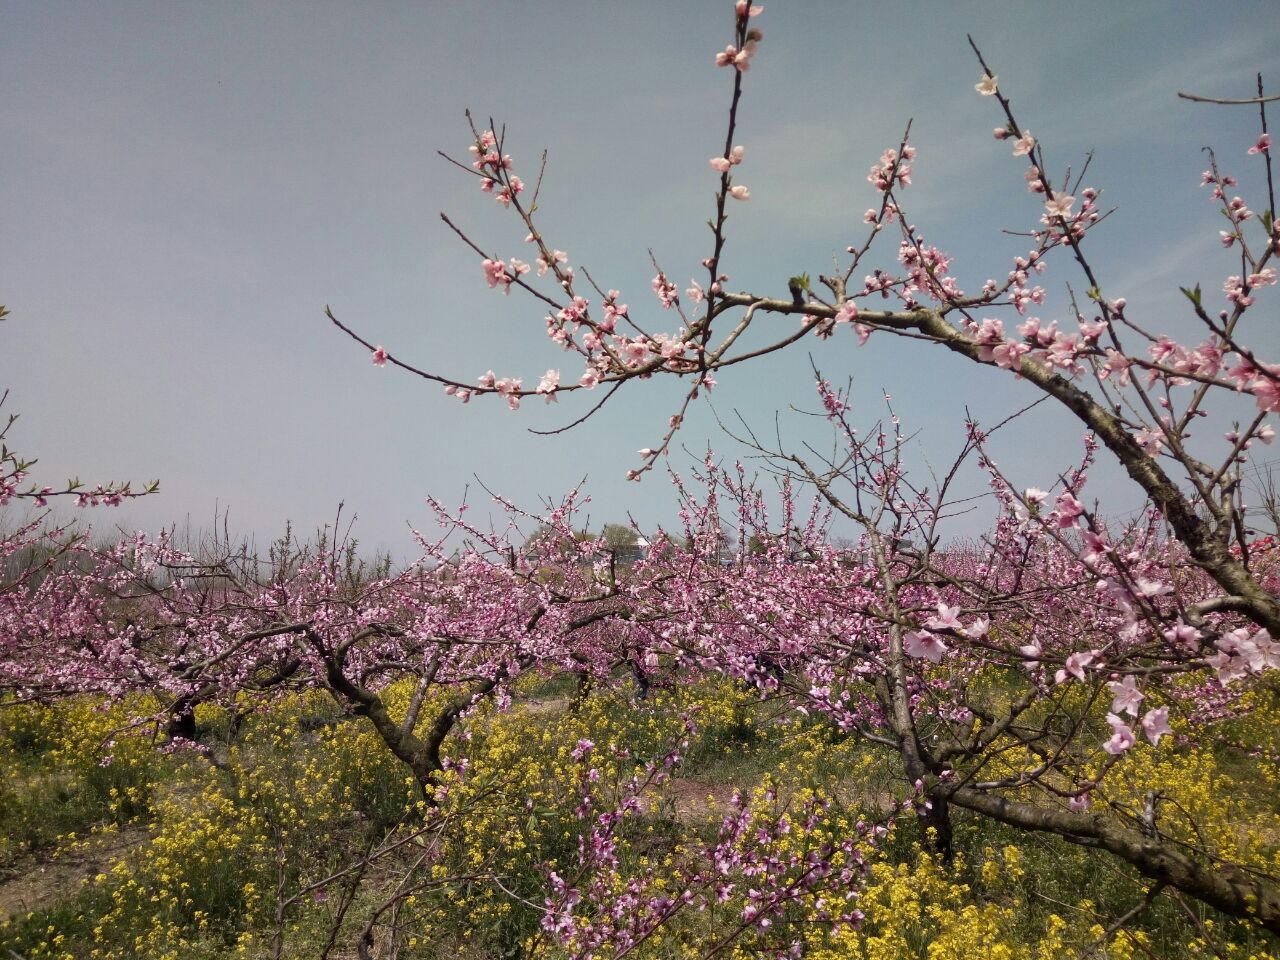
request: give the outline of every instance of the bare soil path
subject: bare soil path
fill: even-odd
[[[104,871],[129,848],[143,841],[149,833],[144,826],[133,826],[91,836],[55,850],[47,850],[20,863],[0,884],[0,919],[6,919],[53,906],[73,898],[79,893],[87,880]]]

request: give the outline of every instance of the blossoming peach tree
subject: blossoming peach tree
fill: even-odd
[[[582,537],[574,525],[587,498],[578,490],[537,516],[495,497],[508,526],[496,529],[430,500],[440,531],[419,537],[423,559],[401,572],[366,575],[344,563],[340,544],[291,552],[266,565],[231,548],[195,556],[166,536],[128,538],[108,549],[62,540],[63,562],[19,566],[38,529],[0,543],[13,575],[0,595],[0,687],[11,702],[78,694],[159,696],[161,710],[136,720],[181,745],[195,737],[194,707],[210,701],[248,710],[296,688],[323,690],[370,729],[421,786],[424,813],[410,840],[458,829],[454,799],[466,793],[472,719],[519,696],[518,678],[532,670],[569,671],[605,684],[633,675],[644,689],[722,675],[893,758],[902,786],[885,817],[915,816],[941,856],[950,856],[955,808],[1019,829],[1047,833],[1127,862],[1149,885],[1142,904],[1167,890],[1278,934],[1280,913],[1271,848],[1208,822],[1253,817],[1248,797],[1216,793],[1209,808],[1162,772],[1176,749],[1221,746],[1275,763],[1276,748],[1247,727],[1248,713],[1273,692],[1280,659],[1277,555],[1244,508],[1244,469],[1255,446],[1273,442],[1280,369],[1251,347],[1280,252],[1264,95],[1254,98],[1263,133],[1242,155],[1265,186],[1257,214],[1233,192],[1237,181],[1213,160],[1204,183],[1225,219],[1219,242],[1241,257],[1218,308],[1199,288],[1183,291],[1204,339],[1191,345],[1153,331],[1138,306],[1102,286],[1088,236],[1104,219],[1096,188],[1056,176],[980,54],[977,90],[998,110],[997,146],[1027,159],[1026,182],[1040,213],[1007,277],[965,294],[948,254],[924,242],[906,207],[915,151],[906,136],[871,166],[863,234],[831,276],[779,278],[774,296],[733,289],[723,267],[727,209],[750,198],[737,117],[748,71],[761,48],[760,6],[734,3],[732,43],[713,57],[733,83],[724,147],[709,163],[718,183],[704,278],[683,292],[658,268],[653,315],[671,320],[657,333],[613,291],[582,285],[569,258],[535,223],[535,200],[495,130],[472,127],[471,161],[455,163],[516,218],[530,252],[523,261],[486,248],[444,219],[476,253],[485,285],[536,300],[555,349],[574,355],[582,373],[548,369],[531,388],[516,374],[464,380],[414,366],[330,315],[378,363],[433,381],[462,403],[496,397],[515,409],[524,399],[599,392],[589,417],[619,392],[661,375],[685,382],[684,398],[629,476],[638,480],[661,464],[690,409],[723,369],[818,339],[897,335],[943,346],[959,358],[1016,376],[1082,421],[1087,432],[1076,468],[1025,488],[987,453],[995,427],[969,422],[953,465],[925,486],[907,470],[907,440],[894,415],[867,431],[843,391],[815,368],[816,400],[836,439],[833,455],[800,454],[746,432],[737,438],[781,473],[781,504],[773,507],[742,466],[708,459],[687,479],[674,476],[682,527],[655,538],[638,562],[622,565],[603,540]],[[609,748],[584,739],[573,748],[572,855],[544,865],[541,898],[512,900],[541,914],[528,950],[622,957],[689,913],[716,917],[709,956],[736,942],[760,953],[795,955],[809,942],[795,930],[855,925],[864,854],[882,832],[868,819],[841,834],[827,816],[837,784],[800,800],[736,798],[713,837],[689,838],[673,861],[637,872],[618,855],[625,833],[679,763],[700,719],[691,712],[674,740],[608,783]],[[941,540],[963,469],[979,471],[1000,509],[987,536],[966,546]],[[1090,477],[1100,456],[1113,457],[1150,501],[1139,518],[1121,523],[1091,501]],[[415,890],[449,881],[435,842],[368,920],[357,947],[370,957],[379,918],[395,916]],[[1049,323],[1031,314],[1052,308],[1040,278],[1052,266],[1083,272],[1087,299],[1068,299]],[[25,466],[5,451],[0,461],[4,497],[45,498],[54,491],[24,486]],[[743,336],[765,314],[796,317],[794,329],[761,348]],[[1246,412],[1222,439],[1203,436],[1217,398]],[[281,893],[277,922],[325,880],[305,877]],[[836,549],[827,531],[836,516],[861,530],[854,549]],[[508,879],[484,869],[465,876],[509,896]],[[84,503],[133,495],[126,487],[102,487]],[[736,560],[723,563],[725,528],[737,537]]]
[[[1014,482],[986,452],[992,429],[970,422],[957,463],[931,490],[911,481],[897,418],[866,436],[857,432],[846,395],[815,370],[819,401],[839,441],[837,457],[814,461],[746,435],[740,438],[788,476],[781,536],[742,469],[706,464],[702,498],[684,492],[690,545],[639,564],[618,608],[645,670],[669,665],[728,673],[897,755],[919,816],[944,856],[949,849],[951,807],[1109,852],[1163,888],[1280,932],[1280,899],[1273,871],[1205,837],[1183,797],[1138,772],[1172,742],[1220,742],[1280,667],[1280,605],[1274,540],[1262,536],[1244,502],[1246,463],[1259,444],[1272,444],[1280,401],[1280,367],[1259,352],[1275,342],[1264,315],[1280,252],[1266,95],[1227,102],[1258,110],[1261,135],[1238,154],[1261,199],[1253,204],[1237,195],[1237,173],[1212,155],[1202,185],[1224,219],[1218,243],[1240,258],[1218,294],[1184,287],[1185,309],[1201,334],[1185,341],[1160,332],[1141,305],[1108,288],[1089,241],[1106,216],[1098,188],[1053,168],[977,47],[977,95],[990,99],[995,146],[1025,160],[1024,182],[1039,210],[1007,275],[965,290],[951,255],[924,241],[907,205],[916,150],[905,135],[872,164],[862,233],[830,276],[775,278],[772,294],[736,288],[724,270],[727,210],[751,198],[737,116],[749,69],[761,50],[760,7],[738,0],[731,43],[713,57],[732,87],[723,147],[708,163],[718,183],[703,277],[682,292],[659,265],[650,319],[583,277],[535,220],[538,192],[518,174],[501,130],[472,126],[471,162],[451,161],[516,218],[530,253],[517,258],[475,241],[446,216],[441,217],[476,254],[485,286],[535,301],[550,341],[581,366],[568,375],[555,366],[536,379],[490,371],[474,381],[420,368],[327,313],[332,322],[386,364],[435,383],[462,403],[496,397],[516,410],[525,399],[599,392],[585,419],[621,390],[662,375],[686,383],[684,399],[628,477],[637,480],[663,462],[690,407],[728,367],[836,336],[901,336],[941,346],[965,362],[1004,371],[1071,413],[1087,430],[1077,468],[1028,488]],[[964,462],[984,472],[1001,513],[987,537],[965,549],[939,545],[955,477]],[[1119,524],[1085,486],[1100,455],[1115,460],[1149,501],[1140,519]],[[825,543],[818,515],[792,535],[798,492],[807,482],[825,510],[860,525],[860,549],[838,553]],[[704,533],[726,508],[736,513],[741,540],[765,547],[728,568],[715,562]],[[747,345],[743,335],[764,315],[794,316],[796,327],[765,345]],[[1051,268],[1082,277],[1083,294],[1053,305],[1045,284]],[[1238,418],[1224,435],[1205,435],[1224,408]]]

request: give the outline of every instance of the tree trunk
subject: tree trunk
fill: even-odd
[[[178,699],[171,709],[165,732],[169,741],[181,739],[191,742],[196,740],[196,723],[194,713],[194,699],[190,696],[185,696]]]
[[[928,847],[948,865],[952,864],[954,857],[954,835],[951,821],[949,800],[944,796],[939,795],[927,796],[923,799],[929,807],[919,809],[917,814],[922,832],[925,836]]]
[[[1213,866],[1196,861],[1172,841],[1144,835],[1111,822],[1099,814],[1074,813],[1058,809],[1011,801],[970,787],[961,787],[951,793],[950,800],[960,806],[1021,829],[1051,833],[1083,846],[1101,848],[1133,865],[1141,873],[1191,896],[1233,917],[1254,921],[1274,934],[1280,934],[1280,891],[1263,879],[1235,865]]]

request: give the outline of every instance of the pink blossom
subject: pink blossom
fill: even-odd
[[[1075,201],[1074,196],[1061,195],[1051,200],[1046,201],[1045,206],[1047,215],[1051,217],[1059,217],[1066,219],[1071,218],[1071,208]]]
[[[903,638],[903,649],[907,655],[916,658],[924,658],[937,664],[948,651],[942,639],[924,630],[907,633]]]
[[[632,366],[640,365],[650,358],[650,347],[646,340],[638,338],[626,342],[622,347],[620,352],[625,360]]]
[[[1271,138],[1269,133],[1264,133],[1259,138],[1255,145],[1249,148],[1247,152],[1250,155],[1256,155],[1268,153],[1271,142]]]
[[[1258,373],[1257,368],[1247,359],[1241,358],[1238,364],[1226,371],[1227,377],[1234,383],[1236,390],[1241,391],[1248,390]]]
[[[998,88],[997,83],[998,78],[995,74],[986,73],[975,86],[975,90],[983,96],[991,96],[996,94]]]
[[[1015,141],[1013,149],[1013,156],[1024,156],[1030,154],[1036,143],[1035,139],[1029,131],[1025,131],[1022,136]]]
[[[1239,197],[1233,197],[1228,205],[1228,212],[1231,219],[1237,223],[1245,221],[1249,219],[1253,216],[1253,212],[1249,209],[1244,201]]]
[[[1112,713],[1107,715],[1107,721],[1112,727],[1113,732],[1111,738],[1103,745],[1103,749],[1108,753],[1114,756],[1121,755],[1130,749],[1135,743],[1135,739],[1132,729],[1119,717]]]
[[[734,185],[728,189],[728,194],[736,200],[742,201],[746,201],[750,199],[750,193],[748,188],[744,185]]]
[[[1109,347],[1106,351],[1106,360],[1101,366],[1099,372],[1100,379],[1105,380],[1114,375],[1119,386],[1128,386],[1131,382],[1130,368],[1132,363],[1123,353]]]
[[[1259,411],[1280,412],[1280,365],[1266,367],[1271,376],[1258,376],[1250,386],[1250,391],[1254,394]]]
[[[1172,732],[1168,722],[1169,707],[1165,706],[1148,711],[1141,721],[1142,729],[1152,744],[1157,746],[1161,737]]]
[[[388,354],[383,347],[380,345],[375,347],[372,357],[373,364],[380,367],[385,366],[388,358]]]
[[[893,185],[895,178],[901,186],[909,185],[911,169],[904,163],[915,156],[915,148],[908,145],[903,148],[900,164],[898,150],[890,147],[884,151],[879,162],[871,167],[867,180],[873,184],[879,192],[887,192]]]
[[[1218,681],[1225,687],[1248,674],[1247,664],[1241,659],[1233,657],[1224,651],[1206,658],[1206,663],[1217,672]]]
[[[1248,666],[1249,670],[1255,673],[1260,673],[1267,670],[1280,668],[1280,644],[1273,641],[1266,629],[1260,629],[1250,636],[1238,639],[1235,651]],[[1232,631],[1237,634],[1248,633],[1244,630]]]
[[[1063,492],[1057,499],[1055,506],[1055,512],[1058,527],[1064,529],[1075,526],[1078,518],[1084,514],[1084,505],[1069,492]]]
[[[1104,319],[1092,324],[1081,320],[1080,327],[1081,334],[1087,343],[1091,345],[1095,344],[1096,342],[1106,330],[1108,325]]]
[[[729,45],[721,52],[716,55],[715,61],[717,66],[723,67],[732,65],[740,72],[747,72],[750,67],[750,60],[757,51],[758,43],[762,36],[760,30],[754,29],[748,33],[747,41],[740,51],[735,45]]]
[[[1137,716],[1138,706],[1145,697],[1143,693],[1137,689],[1135,678],[1131,674],[1119,682],[1110,682],[1108,686],[1114,698],[1111,709],[1114,714],[1128,713],[1132,716]]]
[[[1140,448],[1149,456],[1158,456],[1165,442],[1162,431],[1151,429],[1145,429],[1134,434],[1134,438]]]
[[[1070,655],[1065,662],[1065,667],[1068,673],[1080,680],[1085,680],[1085,668],[1095,660],[1095,652],[1091,651],[1082,651]]]
[[[1085,669],[1095,658],[1095,651],[1081,651],[1070,655],[1066,660],[1063,669],[1058,670],[1055,674],[1055,683],[1062,684],[1068,676],[1072,676],[1081,681],[1085,679]]]
[[[1257,288],[1276,284],[1277,280],[1277,273],[1275,269],[1271,267],[1267,267],[1259,271],[1251,274],[1248,276],[1248,282],[1251,287]]]
[[[509,285],[511,279],[507,277],[505,264],[499,260],[492,260],[487,258],[482,261],[482,265],[488,287],[492,289],[499,283],[503,283]]]
[[[1156,597],[1171,594],[1174,589],[1169,585],[1161,581],[1139,577],[1135,579],[1136,594],[1145,599],[1152,599]]]
[[[540,254],[536,261],[538,266],[537,275],[542,278],[554,264],[563,263],[567,261],[567,252],[560,250],[554,250],[552,253],[552,258],[549,262],[544,256]]]
[[[1086,529],[1082,533],[1085,549],[1080,556],[1083,562],[1091,566],[1095,565],[1105,558],[1108,546],[1103,538],[1091,531]]]
[[[728,172],[732,166],[742,163],[746,149],[740,145],[735,145],[727,156],[717,157],[712,158],[709,162],[711,167],[716,171],[723,174]]]
[[[553,369],[548,369],[541,379],[536,389],[537,393],[544,394],[548,403],[556,400],[555,393],[559,385],[560,379],[560,371]]]
[[[1178,644],[1194,650],[1202,636],[1200,630],[1184,622],[1180,621],[1172,627],[1163,631],[1163,635],[1170,644]]]
[[[851,322],[856,320],[858,316],[858,308],[856,304],[853,300],[847,300],[841,304],[834,317],[835,323]]]
[[[1240,276],[1233,275],[1227,277],[1222,287],[1227,300],[1237,304],[1244,309],[1256,302],[1254,298],[1246,293],[1244,282]]]
[[[1004,342],[1004,329],[1003,322],[996,318],[984,318],[978,327],[975,334],[976,343],[980,344],[979,359],[990,362],[994,359],[994,348]]]
[[[1020,370],[1022,357],[1031,350],[1028,345],[1012,341],[1006,341],[995,346],[990,349],[991,356],[997,366],[1005,369]]]
[[[665,309],[672,309],[678,300],[676,285],[669,280],[664,273],[659,272],[651,282],[651,286]]]
[[[683,355],[687,347],[686,343],[677,339],[668,339],[665,334],[659,334],[659,341],[660,344],[659,353],[665,361],[680,359]]]
[[[747,42],[734,58],[734,65],[739,72],[749,71],[751,58],[757,53],[758,43],[762,36],[762,32],[758,29],[753,29],[748,34]]]
[[[1047,359],[1051,365],[1071,371],[1075,370],[1076,365],[1075,361],[1079,347],[1077,334],[1069,334],[1058,332],[1048,350]]]
[[[925,625],[932,630],[961,630],[962,626],[958,618],[960,607],[951,607],[939,602],[937,606],[938,614],[927,621]]]

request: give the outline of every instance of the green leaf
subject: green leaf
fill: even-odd
[[[1193,291],[1185,287],[1180,287],[1181,292],[1199,309],[1202,305],[1201,285],[1197,284]]]
[[[1271,233],[1273,220],[1271,210],[1264,210],[1260,215],[1260,221],[1269,235]],[[0,319],[4,314],[2,305],[0,308]]]

